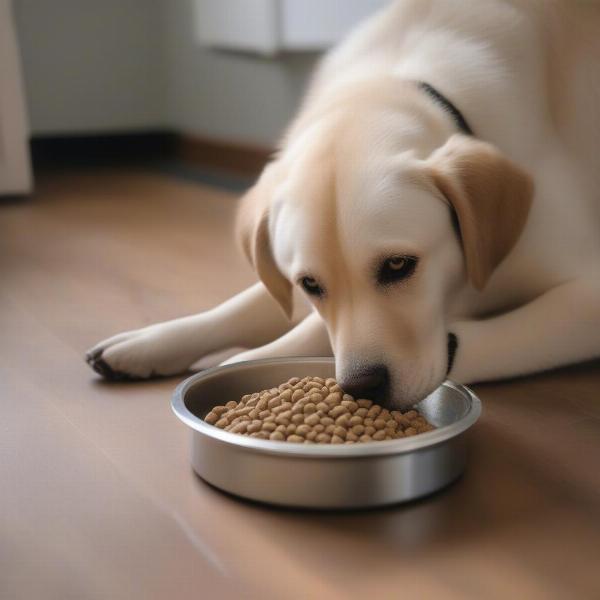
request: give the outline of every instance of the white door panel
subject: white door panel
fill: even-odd
[[[0,195],[28,193],[31,189],[31,172],[28,145],[28,135],[22,84],[16,40],[10,0],[0,0]]]

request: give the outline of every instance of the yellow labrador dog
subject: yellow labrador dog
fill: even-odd
[[[97,345],[87,354],[90,365],[107,377],[141,377],[182,372],[203,356],[235,346],[249,349],[229,361],[285,355],[335,355],[337,377],[347,392],[405,407],[429,393],[448,376],[460,383],[510,377],[600,356],[600,10],[597,3],[569,0],[397,0],[365,23],[322,60],[299,113],[283,140],[275,158],[242,201],[238,226],[241,243],[261,282],[210,311],[120,334]]]

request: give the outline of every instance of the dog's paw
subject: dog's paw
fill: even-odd
[[[181,333],[163,324],[158,324],[141,329],[122,333],[101,342],[89,350],[85,355],[86,361],[94,371],[109,380],[129,380],[144,379],[157,376],[165,376],[172,375],[186,371],[194,361],[195,357],[186,351],[185,344],[181,337]]]

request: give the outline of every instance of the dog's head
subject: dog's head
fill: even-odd
[[[532,198],[532,180],[490,144],[457,133],[432,151],[419,147],[419,132],[405,123],[396,137],[388,119],[365,120],[361,127],[343,126],[330,116],[328,125],[319,122],[268,167],[243,201],[238,222],[243,248],[267,288],[289,316],[292,310],[292,286],[298,286],[323,317],[334,349],[337,379],[347,392],[399,407],[413,404],[436,388],[450,371],[453,340],[448,325],[457,292],[468,285],[482,291],[498,265],[514,246],[524,226]]]

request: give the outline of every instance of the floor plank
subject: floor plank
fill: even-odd
[[[135,384],[101,382],[82,361],[84,348],[115,332],[204,309],[252,283],[253,275],[235,250],[230,229],[236,202],[231,193],[141,171],[104,170],[47,175],[31,202],[0,206],[0,595],[4,598],[206,598],[309,598],[398,597],[399,591],[421,598],[595,598],[600,594],[596,564],[600,538],[600,370],[598,362],[510,382],[475,386],[484,404],[484,415],[470,436],[471,454],[467,474],[451,488],[424,501],[380,511],[332,514],[276,510],[231,499],[200,482],[188,468],[189,434],[170,412],[170,395],[180,377]]]

